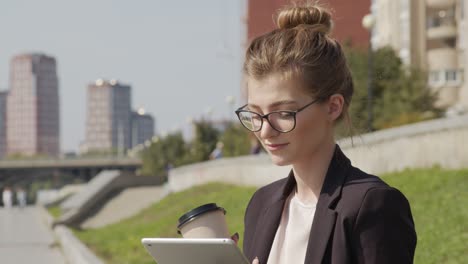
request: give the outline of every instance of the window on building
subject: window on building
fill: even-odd
[[[440,84],[442,81],[440,77],[440,71],[430,71],[429,76],[429,83],[431,86],[435,86],[440,85]]]
[[[454,36],[453,38],[447,38],[441,41],[445,44],[443,45],[453,48],[457,47],[456,46],[457,40]]]
[[[445,78],[447,82],[455,82],[457,79],[457,71],[455,70],[446,70],[445,75],[446,78]]]
[[[452,85],[457,85],[461,83],[461,79],[462,71],[454,69],[450,69],[445,71],[445,80],[447,84]]]

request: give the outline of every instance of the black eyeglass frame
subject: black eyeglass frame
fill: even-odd
[[[265,119],[274,130],[279,132],[282,133],[286,133],[290,132],[294,130],[296,126],[296,114],[300,112],[307,108],[307,107],[320,101],[320,99],[315,99],[315,100],[296,110],[287,110],[273,111],[267,114],[262,115],[256,112],[242,109],[248,105],[249,104],[243,105],[244,106],[238,108],[235,112],[241,124],[247,129],[252,132],[257,132],[261,130],[263,126],[263,119]],[[273,126],[269,119],[270,114],[275,114],[276,113],[287,113],[293,116],[294,124],[292,128],[290,130],[284,131],[279,130]],[[261,117],[261,123],[258,129],[256,130],[249,129],[242,121],[240,115],[242,112],[246,112],[250,113],[255,114]]]

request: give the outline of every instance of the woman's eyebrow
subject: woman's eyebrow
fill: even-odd
[[[297,105],[297,102],[293,100],[281,100],[283,101],[278,101],[273,103],[268,106],[270,107],[276,107],[284,105]],[[261,108],[257,105],[253,104],[248,103],[250,104],[247,104],[248,107],[259,108]]]
[[[275,107],[285,105],[294,105],[292,104],[296,105],[297,103],[296,101],[292,100],[281,100],[283,101],[279,101],[274,103],[269,106],[271,107]]]

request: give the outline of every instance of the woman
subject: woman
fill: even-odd
[[[412,263],[416,244],[416,234],[408,201],[401,192],[389,186],[376,176],[370,175],[352,166],[349,160],[335,143],[334,128],[337,122],[343,119],[349,121],[348,110],[353,92],[352,78],[342,50],[338,42],[328,36],[332,24],[330,12],[315,5],[287,7],[280,11],[277,20],[278,29],[254,39],[247,50],[244,70],[247,81],[247,104],[236,111],[240,121],[248,129],[254,132],[276,165],[293,165],[288,177],[261,188],[252,197],[245,213],[244,253],[251,262],[260,264],[331,263],[341,264],[348,263]]]

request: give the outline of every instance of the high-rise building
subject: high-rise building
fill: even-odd
[[[411,19],[416,20],[415,15],[411,15],[411,3],[406,0],[399,0],[381,1],[380,0],[372,2],[371,11],[375,18],[375,24],[373,28],[372,39],[372,48],[380,48],[386,46],[390,46],[399,54],[397,54],[405,65],[409,65],[416,61],[416,55],[414,47],[415,43],[411,41],[411,34],[418,34],[418,28],[411,29],[412,24]]]
[[[456,111],[468,111],[468,89],[467,76],[468,72],[465,68],[468,62],[468,49],[467,18],[468,6],[465,0],[374,0],[371,8],[376,21],[376,25],[373,31],[372,44],[376,48],[388,45],[392,46],[406,65],[417,67],[428,72],[428,83],[430,88],[440,96],[436,105],[453,109],[459,109]]]
[[[151,140],[154,135],[154,128],[155,124],[154,119],[151,115],[145,112],[144,109],[140,108],[136,112],[132,112],[131,125],[131,147],[134,147],[140,144],[142,144],[147,140]]]
[[[0,91],[0,158],[4,157],[6,153],[6,101],[7,93],[6,91],[2,91],[1,93]]]
[[[34,155],[41,155],[58,156],[60,151],[59,97],[58,86],[58,81],[55,58],[42,54],[33,53],[31,54],[23,54],[15,56],[11,61],[10,68],[10,89],[7,98],[7,109],[6,113],[7,127],[6,131],[7,147],[7,154]]]
[[[96,82],[89,85],[87,93],[87,107],[86,130],[85,142],[83,148],[84,152],[96,151],[124,153],[126,149],[130,148],[131,130],[130,132],[131,118],[131,87],[120,83],[114,80],[109,81],[98,79]]]
[[[344,43],[349,43],[354,46],[364,47],[368,47],[369,34],[362,26],[361,21],[363,16],[370,12],[371,0],[323,0],[319,2],[332,11],[332,19],[335,25],[332,31],[332,36]],[[248,0],[247,25],[247,38],[249,42],[255,37],[270,31],[275,28],[274,16],[279,9],[291,2],[291,0]]]

